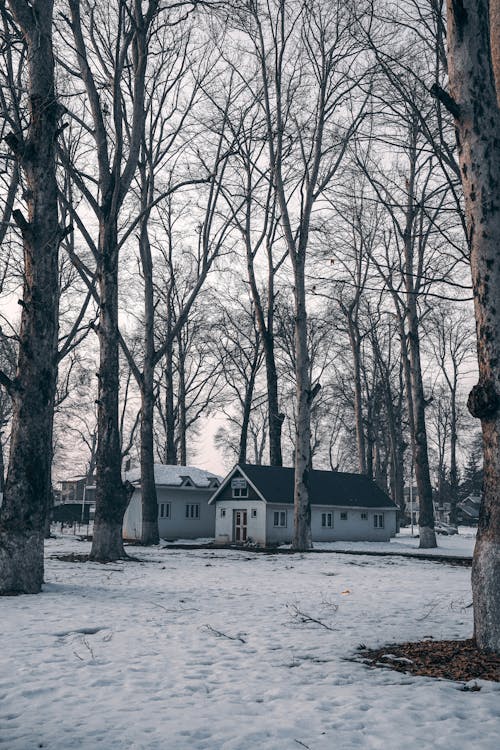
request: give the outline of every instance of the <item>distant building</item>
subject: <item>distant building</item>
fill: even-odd
[[[474,525],[478,523],[481,500],[481,496],[479,495],[471,494],[457,504],[457,509],[459,516],[459,521],[466,524]]]
[[[95,510],[95,487],[93,479],[85,477],[81,477],[68,480],[60,481],[60,490],[54,490],[54,506],[67,505],[82,506],[82,516],[93,518]]]
[[[208,505],[208,500],[219,486],[221,478],[213,473],[196,467],[186,466],[155,464],[154,470],[158,507],[158,522],[160,538],[167,540],[205,538],[213,538],[215,534],[215,508]],[[124,517],[123,528],[123,539],[137,540],[141,538],[142,518],[142,501],[140,481],[140,468],[127,472],[126,477],[135,487]]]

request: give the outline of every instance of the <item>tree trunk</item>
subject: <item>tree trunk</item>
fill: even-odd
[[[43,544],[45,516],[51,490],[52,427],[57,370],[58,318],[58,251],[61,235],[58,222],[55,144],[57,133],[58,106],[54,86],[54,62],[52,46],[53,0],[33,0],[31,7],[20,0],[11,0],[9,6],[22,31],[28,47],[28,80],[30,120],[26,138],[20,133],[11,133],[6,140],[20,163],[25,177],[25,195],[28,211],[28,220],[17,210],[13,214],[22,231],[24,252],[24,281],[17,372],[10,389],[13,397],[13,412],[9,464],[0,516],[0,593],[39,593],[43,580]]]
[[[251,370],[247,385],[243,403],[242,424],[240,433],[240,437],[238,461],[239,465],[247,462],[248,433],[252,408],[256,377],[259,367],[260,350],[259,341],[259,335],[256,336],[254,355],[251,364]]]
[[[292,548],[296,550],[304,551],[312,548],[311,517],[309,494],[311,463],[311,455],[310,442],[311,438],[310,425],[311,399],[310,362],[307,337],[307,321],[305,279],[305,253],[304,257],[296,257],[295,275],[295,344],[296,366],[296,401],[297,407],[295,449],[295,501],[294,505],[295,521]]]
[[[159,544],[158,507],[154,469],[154,442],[153,433],[154,411],[154,300],[153,265],[148,228],[149,214],[146,209],[153,197],[152,168],[148,178],[145,163],[148,156],[143,148],[143,160],[140,165],[141,209],[144,214],[141,223],[139,245],[144,284],[144,352],[142,377],[139,384],[141,393],[141,505],[142,512],[141,543],[145,545]]]
[[[262,336],[265,357],[267,390],[268,414],[269,438],[269,453],[271,466],[283,466],[283,461],[281,444],[284,415],[279,409],[278,388],[278,380],[274,349],[274,335],[268,331]]]
[[[426,429],[424,392],[421,369],[420,350],[416,304],[414,298],[409,300],[408,322],[409,326],[409,346],[412,398],[414,421],[414,435],[413,448],[415,475],[419,499],[419,548],[433,548],[437,547],[436,537],[434,529],[434,512],[428,458],[427,434]]]
[[[154,455],[153,422],[154,405],[152,372],[150,382],[146,382],[150,375],[145,366],[143,374],[144,384],[141,396],[141,493],[142,515],[141,543],[145,545],[154,545],[159,543],[158,514],[158,508],[154,469]]]
[[[266,374],[268,412],[269,444],[270,466],[282,466],[283,462],[281,445],[282,427],[285,415],[279,411],[278,382],[274,344],[274,305],[275,301],[274,284],[275,270],[273,266],[272,246],[270,242],[267,247],[268,263],[267,308],[265,315],[255,276],[253,250],[250,240],[250,221],[249,216],[247,220],[246,244],[248,277],[255,308],[255,312],[264,351]],[[251,180],[249,176],[249,192],[251,188]]]
[[[178,401],[179,423],[179,447],[180,463],[183,467],[187,465],[187,431],[186,376],[185,368],[186,350],[182,340],[182,332],[180,331],[178,337],[179,365],[179,384]]]
[[[414,259],[414,249],[415,237],[414,226],[416,213],[415,196],[416,166],[417,157],[416,152],[417,130],[414,124],[410,122],[409,133],[409,176],[407,180],[407,203],[403,236],[404,268],[404,280],[406,296],[406,315],[408,327],[408,345],[411,397],[408,398],[410,411],[413,417],[413,438],[412,443],[416,482],[419,496],[419,548],[435,548],[437,544],[434,528],[434,512],[428,458],[428,451],[425,412],[425,400],[421,366],[419,321],[417,305],[417,296],[420,280]]]
[[[479,381],[469,396],[468,406],[473,416],[481,419],[484,456],[484,474],[483,495],[472,572],[475,638],[480,649],[500,653],[500,378],[500,251],[500,110],[500,5],[499,0],[480,0],[464,2],[448,0],[448,53],[451,99],[447,105],[454,113],[471,253],[471,266],[478,345]]]
[[[2,441],[2,435],[0,431],[0,492],[3,496],[5,480],[5,473],[4,452],[4,447]]]
[[[170,330],[167,333],[167,346],[165,354],[165,385],[166,389],[165,402],[165,415],[166,435],[165,458],[165,463],[169,465],[177,465],[177,451],[175,441],[175,421],[174,398],[173,359],[173,343],[171,337]]]
[[[349,339],[353,358],[354,372],[354,406],[356,437],[358,464],[358,470],[360,474],[367,474],[367,454],[364,431],[363,422],[362,389],[361,380],[361,358],[360,353],[359,330],[356,329],[352,316],[352,310],[342,308],[347,318]],[[367,475],[371,476],[371,472]]]
[[[122,535],[123,516],[127,506],[129,496],[121,477],[121,454],[118,413],[119,409],[119,366],[118,305],[118,259],[116,218],[108,215],[102,219],[99,231],[99,258],[97,275],[99,288],[100,310],[98,331],[100,347],[100,356],[98,400],[98,440],[96,462],[97,479],[96,488],[96,510],[90,559],[100,562],[104,562],[125,558]]]
[[[450,468],[449,472],[450,494],[450,523],[455,525],[457,521],[458,486],[459,482],[457,463],[457,445],[458,441],[457,426],[456,383],[454,388],[451,392],[451,420],[450,443]]]

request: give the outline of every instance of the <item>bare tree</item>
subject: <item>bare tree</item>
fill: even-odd
[[[99,305],[99,324],[100,362],[99,371],[96,512],[91,558],[101,562],[125,557],[122,538],[122,521],[129,495],[121,476],[121,455],[118,416],[119,383],[118,274],[119,248],[118,219],[138,165],[145,115],[145,81],[150,30],[158,14],[158,0],[150,0],[146,8],[137,0],[130,3],[120,0],[105,9],[93,7],[89,15],[82,19],[80,0],[69,0],[70,18],[65,19],[72,33],[79,74],[84,83],[92,123],[83,127],[94,140],[98,167],[98,197],[92,194],[93,178],[86,179],[84,172],[72,171],[77,186],[94,212],[98,223],[98,240],[95,246],[80,220],[79,228],[89,240],[94,252]],[[133,97],[127,97],[127,87],[124,82],[130,74],[133,79]],[[102,36],[100,24],[114,29],[109,39]]]
[[[249,36],[260,71],[260,97],[266,121],[269,162],[275,185],[282,228],[294,278],[297,424],[295,439],[295,519],[293,549],[307,549],[311,547],[309,488],[310,456],[310,416],[311,404],[315,394],[311,388],[309,354],[307,346],[307,322],[305,269],[313,208],[336,173],[341,162],[348,142],[359,121],[359,111],[346,123],[340,122],[339,111],[345,112],[352,108],[353,65],[358,51],[350,34],[352,20],[347,8],[339,3],[326,5],[320,2],[305,3],[276,0],[263,9],[259,3],[250,1],[244,29]]]
[[[13,411],[9,463],[3,502],[0,512],[0,593],[38,593],[43,581],[43,540],[45,516],[51,490],[52,427],[57,370],[58,320],[58,250],[63,235],[58,218],[55,143],[58,135],[58,121],[60,110],[55,92],[52,32],[53,0],[35,0],[29,5],[21,0],[10,0],[9,7],[27,45],[29,126],[26,133],[16,129],[7,136],[8,144],[19,163],[24,176],[27,217],[17,208],[12,214],[22,234],[24,251],[24,282],[17,368],[13,379],[0,369],[0,381],[13,398]]]
[[[500,242],[500,207],[498,201],[500,186],[500,145],[498,137],[500,130],[500,2],[496,0],[448,0],[448,65],[450,80],[450,94],[440,89],[436,93],[455,119],[461,173],[471,254],[471,265],[478,344],[479,382],[470,393],[468,404],[471,414],[481,420],[484,455],[484,490],[472,573],[475,637],[480,649],[500,653],[500,424],[500,310],[498,304],[500,285],[500,265],[498,257]]]
[[[428,332],[427,340],[437,362],[449,396],[449,468],[450,502],[451,506],[450,519],[452,523],[456,523],[456,505],[458,501],[458,485],[459,479],[457,461],[458,433],[460,418],[459,395],[459,386],[463,368],[473,355],[474,347],[474,334],[470,321],[469,311],[464,309],[446,308],[443,304],[435,306],[426,325]]]

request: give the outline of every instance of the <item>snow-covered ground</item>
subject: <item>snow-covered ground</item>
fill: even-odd
[[[418,548],[419,542],[418,536],[411,536],[411,528],[401,529],[400,533],[393,539],[386,543],[376,542],[340,542],[318,543],[314,545],[316,549],[338,551],[342,550],[390,552],[401,554],[413,554],[430,555],[438,557],[455,556],[472,557],[476,535],[476,527],[459,527],[459,534],[448,536],[436,534],[438,547],[431,550]],[[415,535],[418,531],[418,527],[415,527]]]
[[[500,689],[497,683],[480,682],[480,692],[463,692],[461,684],[368,667],[350,660],[361,642],[372,647],[405,640],[461,638],[471,636],[470,570],[435,562],[401,558],[340,555],[259,555],[238,551],[130,548],[143,561],[102,565],[90,563],[78,564],[54,560],[54,554],[89,551],[89,544],[67,535],[47,542],[46,582],[43,595],[4,598],[0,603],[0,747],[9,750],[73,750],[298,750],[352,750],[497,750],[500,730]],[[326,623],[332,630],[302,620],[297,611]]]

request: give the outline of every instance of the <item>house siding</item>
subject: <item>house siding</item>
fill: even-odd
[[[317,542],[328,541],[387,541],[396,534],[396,509],[365,509],[361,507],[355,509],[346,507],[318,506],[313,506],[311,512],[311,528],[313,540]],[[333,528],[328,528],[321,525],[323,513],[333,513]],[[374,518],[375,514],[384,516],[384,528],[374,528]],[[347,520],[342,520],[341,513],[347,513]],[[360,518],[363,513],[367,513],[367,521]]]
[[[216,509],[216,542],[221,543],[234,543],[234,526],[233,519],[235,510],[247,510],[248,516],[247,536],[249,540],[262,545],[288,544],[292,541],[294,529],[294,507],[290,504],[264,503],[260,501],[245,499],[220,500],[218,497],[215,503]],[[311,506],[311,527],[313,542],[350,541],[389,541],[396,533],[396,511],[392,509],[372,509],[324,506]],[[286,512],[286,527],[274,526],[274,512]],[[333,527],[322,527],[322,513],[332,513]],[[374,527],[374,514],[384,515],[384,528]],[[251,508],[257,509],[257,518],[251,518]],[[341,518],[341,513],[347,513],[347,521]],[[367,514],[366,521],[361,518],[362,512]],[[224,510],[225,514],[220,513]]]
[[[266,510],[267,536],[267,544],[286,544],[291,543],[294,531],[294,507],[289,504],[277,504],[273,503],[267,505]],[[286,512],[286,527],[274,526],[274,512]]]
[[[158,515],[160,503],[170,503],[170,518],[158,518],[159,532],[160,538],[170,540],[181,538],[193,539],[198,538],[213,538],[215,534],[215,506],[208,504],[208,500],[214,492],[212,488],[157,487]],[[141,493],[140,489],[135,489],[124,517],[123,532],[124,539],[136,540],[140,539],[142,522]],[[200,504],[200,513],[199,518],[186,518],[186,504]]]
[[[247,540],[259,544],[266,545],[266,505],[259,499],[248,499],[232,500],[217,500],[215,504],[216,508],[216,514],[215,525],[216,529],[215,538],[217,543],[234,543],[234,510],[247,510]],[[252,517],[252,510],[256,510],[256,516]],[[221,512],[225,510],[225,515]]]

